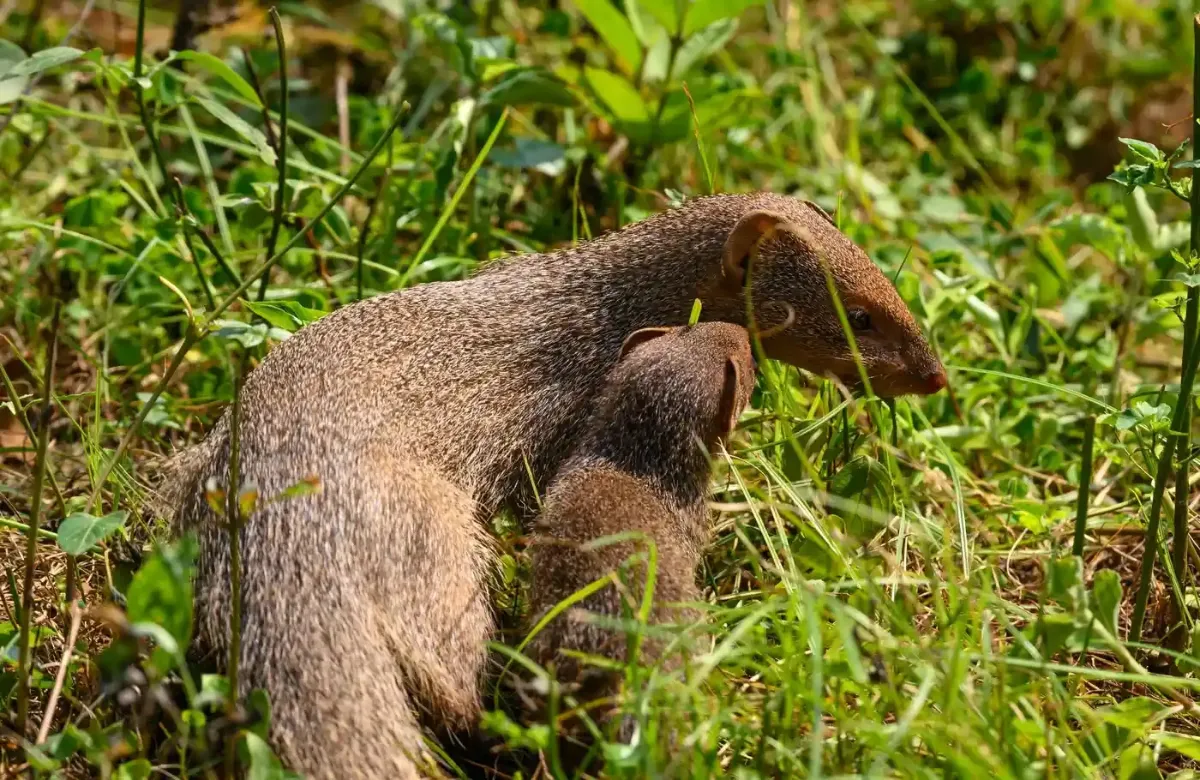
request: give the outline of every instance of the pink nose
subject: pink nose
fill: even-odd
[[[936,393],[945,388],[948,383],[948,379],[944,369],[939,368],[937,371],[929,375],[926,379],[926,392],[930,394]]]

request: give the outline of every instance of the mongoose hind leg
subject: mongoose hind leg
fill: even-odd
[[[376,468],[362,476],[364,493],[373,497],[371,508],[379,512],[378,520],[359,524],[373,538],[363,539],[363,547],[383,549],[391,560],[370,583],[384,637],[397,663],[404,671],[410,690],[426,724],[449,730],[471,728],[479,718],[481,682],[487,657],[486,644],[494,632],[494,620],[487,587],[493,560],[489,537],[477,519],[476,505],[470,496],[431,468],[390,454],[374,453]]]
[[[271,708],[270,739],[285,766],[313,780],[440,777],[425,744],[403,674],[385,640],[379,617],[361,585],[331,572],[311,572],[309,583],[323,595],[317,603],[285,602],[285,610],[276,602],[248,601],[240,664],[242,690],[262,688],[269,692]]]

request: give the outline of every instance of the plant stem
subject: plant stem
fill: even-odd
[[[187,220],[182,220],[181,222],[184,240],[190,254],[197,273],[198,279],[210,309],[215,308],[216,304],[214,294],[201,265],[199,256],[196,251],[192,240],[191,233]]]
[[[231,600],[230,625],[231,636],[228,665],[229,695],[227,705],[231,717],[236,711],[238,699],[241,613],[240,538],[242,523],[240,501],[240,423],[242,387],[247,361],[242,360],[236,377],[229,429],[230,438],[229,469],[229,478],[227,486],[227,529],[229,534],[230,554]]]
[[[25,532],[31,531],[31,526],[14,519],[6,517],[0,517],[0,527],[13,529],[18,531]],[[40,528],[37,531],[37,535],[45,539],[57,540],[57,534]]]
[[[1190,408],[1186,408],[1184,418],[1184,436],[1178,446],[1177,464],[1174,494],[1174,507],[1172,549],[1172,568],[1181,589],[1186,589],[1187,549],[1189,538],[1188,518],[1189,514],[1188,501],[1190,489],[1189,483],[1190,415]]]
[[[1192,349],[1189,355],[1185,347],[1194,339],[1200,307],[1200,287],[1190,287],[1188,291],[1184,326],[1185,346],[1179,392],[1172,420],[1171,431],[1166,438],[1159,458],[1146,534],[1146,538],[1138,589],[1136,595],[1129,636],[1131,643],[1140,641],[1158,544],[1158,535],[1166,483],[1172,476],[1172,461],[1177,445],[1183,438],[1186,423],[1191,419],[1188,413],[1200,349]],[[1194,258],[1200,250],[1200,173],[1193,167],[1191,198],[1191,254]],[[1200,111],[1200,15],[1193,18],[1194,57],[1193,80],[1193,105],[1195,111]],[[1200,140],[1200,124],[1193,122],[1193,158],[1197,153],[1197,144]]]
[[[1080,472],[1072,554],[1079,557],[1083,554],[1092,477],[1094,438],[1096,420],[1095,416],[1089,415],[1084,419],[1084,437],[1082,457]]]
[[[184,212],[184,205],[181,190],[171,186],[171,180],[159,142],[155,134],[145,100],[144,90],[140,83],[143,63],[146,0],[139,0],[136,34],[135,57],[133,75],[133,86],[143,128],[162,179],[162,186],[170,191],[179,210]]]
[[[35,426],[37,430],[36,452],[26,545],[25,569],[22,596],[22,605],[19,616],[20,626],[18,677],[18,712],[16,724],[18,732],[23,738],[27,733],[29,706],[29,690],[31,658],[31,647],[30,638],[33,608],[33,588],[36,565],[37,540],[41,517],[42,497],[48,458],[49,429],[53,407],[53,393],[54,369],[57,358],[58,334],[61,303],[55,299],[51,324],[50,340],[47,349],[42,404]]]
[[[288,119],[288,90],[286,46],[279,14],[275,8],[271,8],[270,14],[275,33],[278,56],[278,77],[280,84],[279,130],[275,149],[277,158],[277,187],[275,195],[271,230],[266,247],[266,257],[273,258],[283,222],[286,184]],[[269,283],[269,269],[262,275],[256,299],[263,302]],[[266,112],[265,96],[259,94],[264,106],[264,121],[269,125],[269,116]]]
[[[376,212],[379,203],[386,191],[389,183],[393,162],[393,148],[389,145],[388,152],[388,164],[385,172],[381,179],[375,194],[369,205],[368,212],[360,229],[357,247],[356,300],[362,300],[364,291],[364,264],[367,240],[369,233],[370,224]]]
[[[238,284],[241,282],[241,278],[236,271],[232,268],[203,228],[197,224],[194,227],[195,234],[200,238],[201,242],[214,258],[219,266],[226,274],[233,283]],[[186,209],[185,205],[184,217],[185,221],[190,218],[194,220],[194,218]]]

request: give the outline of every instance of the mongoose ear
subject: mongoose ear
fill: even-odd
[[[837,227],[836,223],[832,216],[817,204],[811,201],[805,200],[804,204],[808,206],[829,222],[832,226]]]
[[[785,218],[777,213],[761,210],[757,210],[748,213],[741,218],[727,238],[724,246],[722,267],[725,278],[738,288],[745,284],[748,262],[753,249],[763,239],[769,236],[781,224],[786,222]]]
[[[731,358],[726,360],[724,371],[724,381],[716,421],[718,437],[723,440],[729,436],[736,426],[742,410],[743,400],[741,396],[742,380],[741,369],[736,360]]]
[[[673,329],[666,327],[647,327],[634,332],[627,337],[622,345],[618,360],[624,359],[627,354],[636,347],[668,333]]]

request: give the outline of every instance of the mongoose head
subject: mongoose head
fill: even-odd
[[[703,322],[692,326],[643,328],[628,336],[622,346],[620,361],[610,376],[609,384],[615,396],[641,395],[633,391],[635,386],[648,387],[664,395],[690,396],[694,404],[699,404],[699,436],[706,447],[728,437],[745,407],[749,404],[755,382],[756,368],[747,331],[741,326],[723,322]],[[677,407],[686,409],[687,403],[679,403]]]
[[[691,326],[642,328],[626,337],[618,361],[609,371],[603,392],[598,396],[587,428],[574,453],[586,461],[603,461],[620,471],[653,481],[683,506],[703,500],[710,470],[709,456],[716,443],[728,437],[751,396],[755,380],[755,368],[746,328],[726,322],[706,322]]]
[[[893,285],[863,251],[838,230],[830,216],[813,203],[775,196],[769,202],[742,215],[726,239],[721,266],[722,286],[745,304],[744,293],[749,288],[752,320],[764,335],[762,344],[766,355],[817,373],[835,376],[853,387],[861,384],[861,376],[829,291],[825,268],[836,287],[872,390],[881,397],[935,393],[947,385],[946,372]]]

